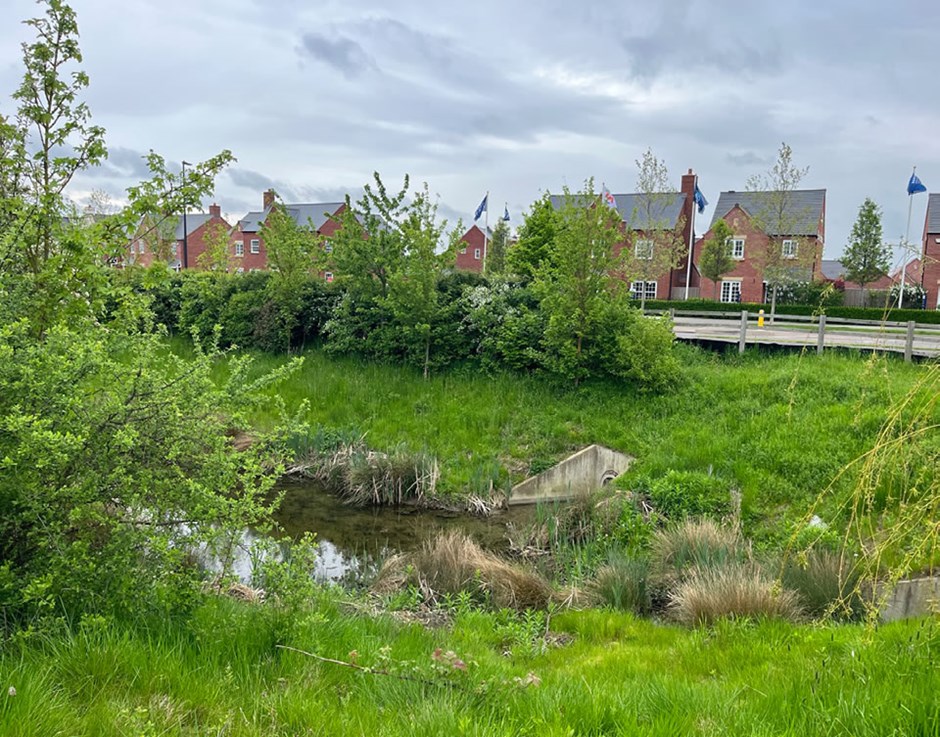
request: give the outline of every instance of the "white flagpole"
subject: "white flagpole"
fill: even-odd
[[[695,201],[694,190],[693,191],[692,205],[691,212],[691,223],[687,264],[686,281],[684,298],[685,302],[689,300],[690,281],[691,275],[693,249],[694,247],[694,232],[695,216],[698,206]],[[697,175],[695,185],[697,189]]]
[[[906,235],[902,249],[902,263],[901,280],[899,292],[898,309],[902,308],[906,275],[907,251],[912,211],[913,194],[908,194],[909,202],[909,206]]]
[[[489,191],[487,191],[484,200],[486,205],[485,210],[486,215],[485,218],[485,223],[483,231],[484,235],[483,259],[482,272],[485,276],[486,267],[487,251],[488,225],[488,199]]]

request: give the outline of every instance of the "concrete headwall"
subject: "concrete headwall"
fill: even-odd
[[[593,491],[627,470],[633,459],[629,456],[602,446],[591,445],[557,464],[553,467],[516,485],[512,490],[508,501],[509,505],[528,504],[546,501],[565,500],[582,493]]]
[[[894,589],[882,604],[880,616],[882,620],[888,622],[911,617],[940,613],[940,577],[927,577],[915,579],[898,581]]]

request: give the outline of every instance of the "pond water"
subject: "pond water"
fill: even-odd
[[[307,532],[316,533],[319,549],[318,563],[315,575],[320,579],[336,581],[366,573],[391,554],[414,550],[439,532],[456,528],[465,532],[485,548],[496,551],[508,549],[507,524],[523,525],[535,519],[535,506],[520,506],[498,511],[486,518],[460,513],[405,507],[379,507],[359,508],[345,505],[315,482],[305,480],[281,483],[285,496],[275,518],[287,536],[296,538]]]

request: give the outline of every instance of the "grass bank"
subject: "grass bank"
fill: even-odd
[[[659,625],[603,610],[560,613],[549,620],[532,616],[456,609],[448,626],[432,629],[387,616],[358,615],[331,595],[325,595],[309,609],[289,618],[272,609],[220,600],[206,604],[186,626],[164,624],[155,632],[91,621],[76,633],[41,639],[0,653],[0,733],[12,737],[32,735],[339,735],[669,735],[939,735],[940,727],[938,652],[940,633],[935,620],[905,622],[870,630],[857,626],[800,627],[781,623],[720,622],[715,628],[691,630]],[[320,661],[276,646],[283,645],[394,674],[384,675]]]
[[[742,492],[746,532],[760,538],[782,532],[781,521],[789,515],[802,516],[811,502],[851,462],[871,448],[888,413],[932,367],[907,365],[896,359],[848,355],[763,355],[754,350],[743,357],[711,354],[680,345],[686,375],[680,387],[665,395],[648,395],[618,384],[592,383],[573,389],[535,377],[484,374],[469,370],[453,370],[424,381],[415,370],[327,356],[316,350],[306,351],[303,369],[278,389],[289,409],[310,401],[306,419],[312,424],[364,433],[369,446],[386,451],[402,446],[434,455],[442,468],[438,489],[452,493],[484,493],[492,482],[500,488],[548,467],[572,451],[594,442],[604,444],[638,458],[626,481],[642,476],[655,478],[673,470],[714,474]],[[284,359],[259,354],[258,369],[272,369]],[[835,491],[849,487],[851,474],[838,480]],[[262,414],[257,419],[261,424],[272,419]]]

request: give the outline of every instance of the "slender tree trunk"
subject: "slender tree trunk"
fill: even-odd
[[[769,320],[769,324],[772,326],[774,323],[776,305],[777,293],[778,286],[774,284],[772,289],[771,310]]]

